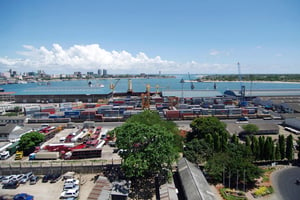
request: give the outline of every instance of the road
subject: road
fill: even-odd
[[[300,185],[295,184],[296,179],[300,177],[300,168],[298,167],[289,167],[278,171],[273,174],[271,180],[272,180],[272,184],[279,200],[293,200],[300,199]]]
[[[120,126],[125,122],[95,122],[96,126],[101,126],[108,129],[112,129],[118,126]],[[282,120],[272,120],[254,119],[249,119],[249,123],[260,124],[272,123],[273,124],[280,124],[284,121]],[[191,127],[189,126],[192,121],[190,120],[182,120],[180,121],[174,121],[180,128],[184,128],[188,129]],[[230,123],[235,123],[236,121],[236,119],[228,119],[224,120],[220,120],[223,122],[227,124]],[[40,124],[25,124],[26,127],[36,128],[40,128]],[[63,124],[58,123],[54,123],[49,125],[58,126]],[[82,123],[78,123],[78,125],[82,125]]]

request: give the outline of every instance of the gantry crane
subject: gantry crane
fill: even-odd
[[[142,103],[142,109],[150,109],[150,86],[151,88],[150,84],[147,84],[146,87],[146,93],[142,93],[141,95]]]
[[[191,89],[192,91],[195,87],[192,80],[191,81],[190,73],[188,73],[189,78],[191,86],[190,85]]]
[[[114,83],[110,83],[110,88],[112,91],[112,99],[115,92],[115,89],[117,85],[120,80],[121,79],[116,79],[116,82]]]
[[[240,67],[240,63],[238,61],[237,65],[238,69],[238,73],[240,85],[240,106],[246,106],[247,104],[247,102],[245,100],[245,86],[242,81],[241,71]]]

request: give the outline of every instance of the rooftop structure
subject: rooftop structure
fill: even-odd
[[[281,90],[274,89],[270,90],[246,90],[245,93],[245,97],[281,97],[296,96],[300,96],[300,89],[279,89]],[[239,97],[241,96],[240,90],[226,90],[224,93],[225,95]]]
[[[202,172],[196,165],[191,163],[183,157],[178,163],[178,171],[181,181],[186,199],[191,200],[215,200],[216,198],[214,194],[211,190],[209,185]]]
[[[224,95],[220,92],[216,90],[166,90],[161,92],[164,97],[171,97],[169,96],[178,97],[188,98],[197,97],[215,97],[222,96]]]

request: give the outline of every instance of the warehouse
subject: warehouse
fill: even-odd
[[[300,119],[299,117],[297,118],[289,118],[285,119],[283,125],[289,127],[290,127],[297,130],[298,131],[300,131]]]

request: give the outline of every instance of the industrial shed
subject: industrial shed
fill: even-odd
[[[267,124],[256,124],[259,130],[257,134],[258,135],[264,135],[275,134],[279,134],[279,128],[277,124],[269,124],[265,123]],[[233,134],[239,135],[243,135],[245,133],[243,133],[244,131],[243,126],[247,124],[239,124],[231,123],[233,124],[228,124],[226,128],[228,132],[232,135]]]
[[[222,97],[223,95],[222,93],[216,90],[165,90],[162,92],[162,96],[165,97],[173,97],[186,98],[201,97],[205,98],[206,97]]]
[[[276,90],[278,89],[274,89],[270,90],[246,90],[245,93],[245,97],[253,97],[251,98],[260,97],[300,97],[300,89],[284,89]],[[226,96],[240,97],[241,95],[240,90],[226,90],[224,93],[225,97]]]
[[[215,194],[211,191],[210,187],[201,170],[194,164],[193,164],[184,158],[182,158],[178,163],[178,171],[182,186],[183,186],[184,194],[186,199],[189,200],[214,200],[216,199]]]
[[[296,117],[298,118],[289,118],[285,119],[283,124],[286,126],[299,130],[300,130],[300,117]]]

